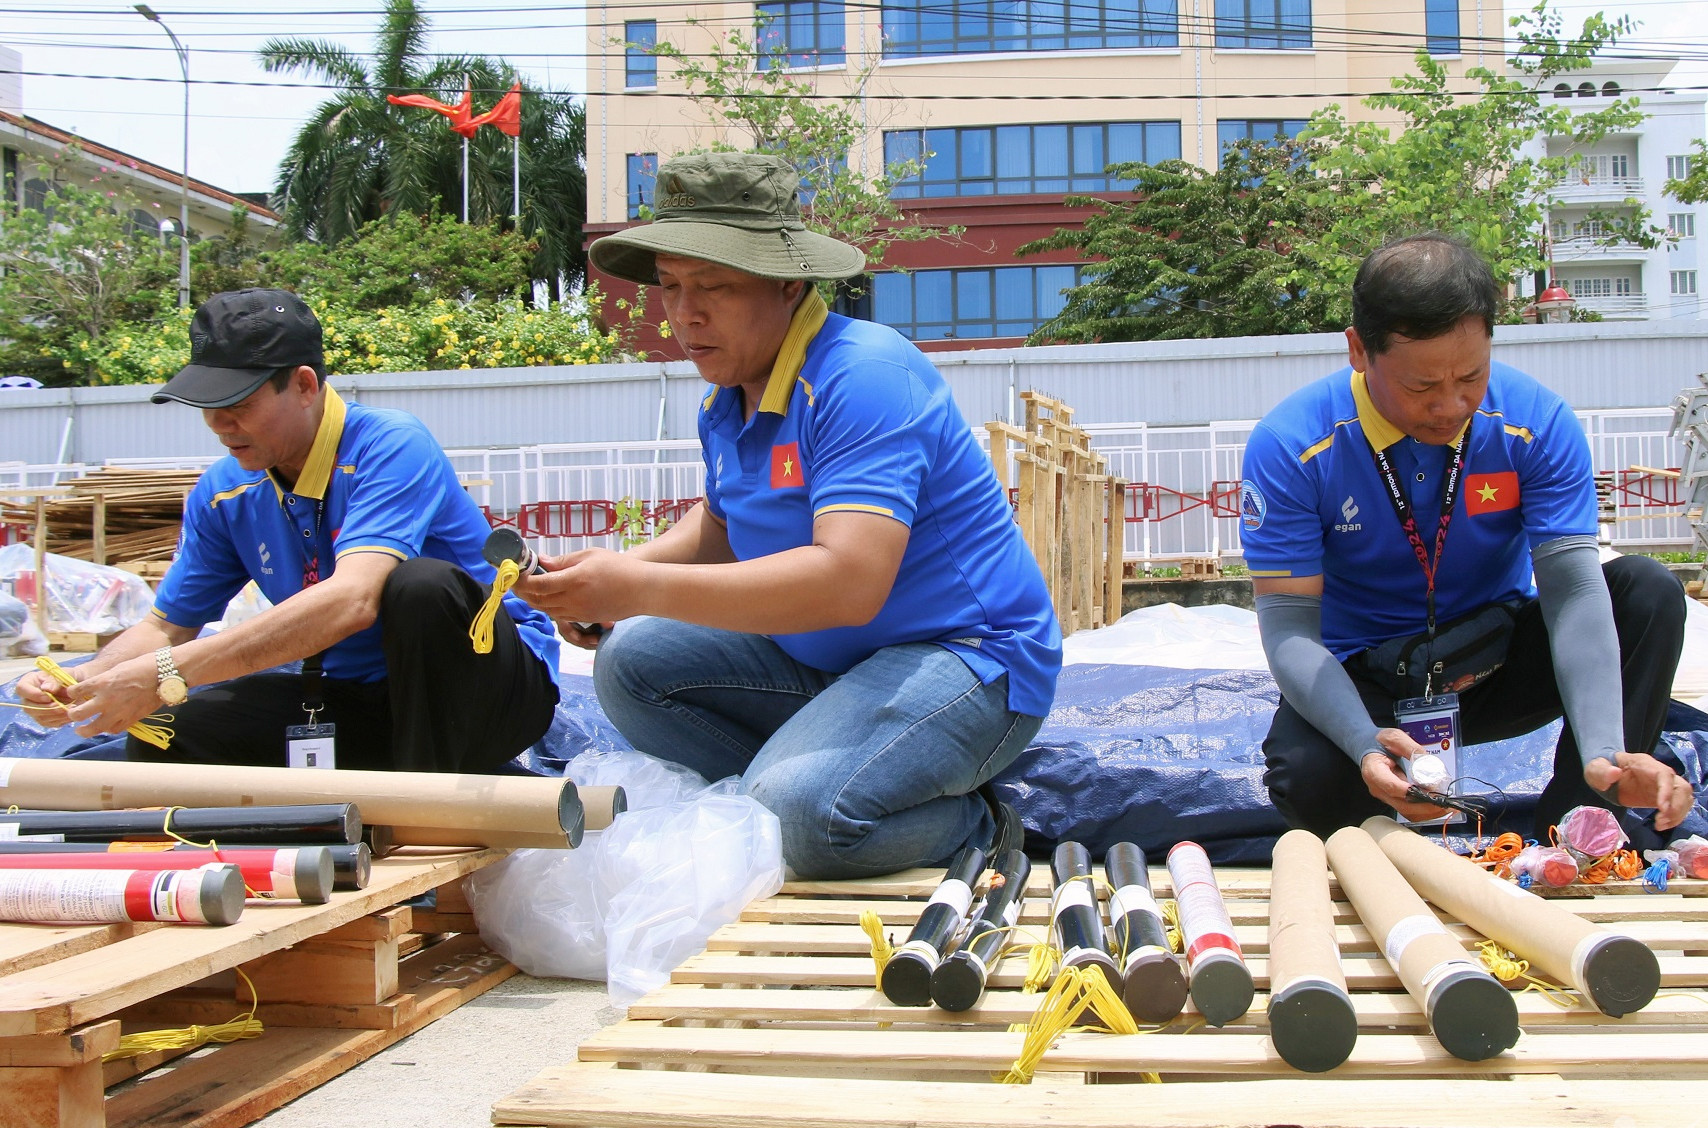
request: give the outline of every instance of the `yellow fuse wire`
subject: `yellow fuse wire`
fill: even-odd
[[[103,1055],[103,1063],[153,1052],[190,1049],[210,1043],[227,1043],[260,1037],[264,1032],[263,1023],[256,1017],[258,994],[252,981],[240,968],[233,968],[249,989],[252,1001],[248,1012],[226,1023],[209,1026],[193,1026],[140,1032],[121,1037],[118,1048]]]
[[[167,749],[174,733],[167,727],[173,720],[172,714],[153,714],[146,720],[158,720],[161,724],[150,724],[145,721],[134,724],[126,731],[129,735],[161,749]],[[36,666],[64,686],[69,687],[76,685],[76,678],[46,655],[36,658]],[[51,707],[27,706],[22,707],[43,710]]]
[[[470,628],[469,634],[475,654],[489,654],[493,647],[493,624],[504,595],[512,589],[520,576],[520,566],[513,560],[505,560],[498,565],[489,596],[477,613]]]

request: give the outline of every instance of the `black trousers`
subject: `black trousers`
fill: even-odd
[[[1604,565],[1619,643],[1625,751],[1653,752],[1660,735],[1683,642],[1685,606],[1681,584],[1659,561],[1626,555]],[[1320,836],[1393,810],[1369,793],[1356,763],[1307,721],[1283,697],[1264,743],[1265,782],[1274,804],[1292,828],[1305,828]],[[1461,744],[1481,743],[1529,733],[1563,715],[1549,640],[1538,600],[1532,600],[1517,616],[1506,664],[1461,696]],[[1577,741],[1568,721],[1557,744],[1553,776],[1540,797],[1535,819],[1538,838],[1573,807],[1588,804],[1611,806],[1585,784]],[[1356,661],[1346,664],[1372,721],[1382,728],[1395,726],[1394,699],[1362,675]],[[1640,848],[1656,848],[1656,833],[1614,808]],[[1678,771],[1676,758],[1663,756]]]
[[[372,683],[322,678],[325,709],[316,719],[337,724],[336,765],[348,769],[493,773],[541,738],[551,723],[559,693],[551,673],[525,644],[502,606],[494,621],[492,652],[475,655],[467,632],[488,590],[455,565],[422,556],[401,563],[386,580],[379,614],[388,677]],[[130,737],[125,748],[128,760],[282,766],[286,765],[286,727],[305,723],[302,677],[294,674],[256,674],[208,687],[171,710],[173,739],[164,751]]]

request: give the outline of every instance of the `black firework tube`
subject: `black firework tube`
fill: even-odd
[[[931,1000],[943,1009],[956,1012],[968,1010],[978,1002],[985,990],[990,968],[1009,939],[1009,932],[1017,921],[1025,899],[1025,886],[1030,874],[1030,861],[1022,850],[1012,848],[997,859],[995,872],[1000,881],[993,880],[983,908],[972,924],[966,940],[957,951],[942,961],[930,975]]]
[[[107,853],[120,855],[157,851],[196,852],[208,853],[204,847],[167,840],[142,842],[55,842],[20,839],[16,840],[0,840],[0,855],[75,853]],[[325,852],[332,865],[332,889],[336,891],[357,890],[365,888],[371,877],[372,855],[367,843],[360,842],[353,844],[331,844],[312,847]],[[286,844],[247,844],[244,850],[260,850],[290,847]]]
[[[1120,972],[1107,947],[1101,912],[1091,878],[1091,862],[1089,852],[1079,843],[1070,841],[1059,844],[1054,852],[1051,865],[1054,890],[1052,905],[1052,925],[1062,950],[1063,967],[1096,966],[1103,971],[1106,981],[1112,988],[1120,981]]]
[[[481,549],[485,560],[495,568],[506,561],[516,562],[522,575],[543,574],[537,555],[526,543],[517,531],[508,527],[500,527],[492,530]]]
[[[1180,1014],[1188,996],[1188,982],[1168,943],[1166,924],[1150,887],[1145,856],[1140,848],[1131,842],[1120,842],[1111,846],[1105,856],[1105,873],[1112,889],[1109,914],[1113,927],[1116,951],[1121,965],[1123,999],[1131,1015],[1140,1022],[1165,1024]]]
[[[142,810],[56,811],[27,810],[0,815],[0,832],[24,836],[58,836],[56,840],[71,842],[105,842],[137,838],[168,839],[167,831],[197,842],[217,841],[219,845],[322,845],[360,841],[363,820],[356,806],[350,803],[267,806],[176,808],[169,813],[164,809]]]
[[[962,847],[952,859],[943,879],[925,907],[905,942],[891,956],[880,975],[880,988],[890,1003],[902,1006],[926,1006],[931,1002],[930,977],[965,919],[973,898],[972,888],[985,867],[985,852],[977,846]]]
[[[1273,850],[1269,926],[1270,996],[1267,1009],[1272,1044],[1281,1057],[1296,1069],[1319,1074],[1345,1063],[1356,1043],[1358,1031],[1356,1011],[1347,992],[1335,934],[1326,854],[1323,842],[1308,830],[1294,829],[1282,836]]]
[[[232,848],[189,850],[7,854],[0,855],[0,870],[131,870],[146,871],[191,870],[207,865],[235,865],[240,869],[245,885],[259,897],[284,897],[310,904],[326,904],[333,884],[332,863],[323,846],[295,846],[272,849]]]
[[[1253,979],[1245,963],[1211,865],[1202,847],[1192,842],[1180,842],[1167,853],[1167,865],[1174,888],[1183,946],[1189,968],[1189,991],[1194,1004],[1210,1025],[1221,1026],[1246,1014],[1254,995]]]

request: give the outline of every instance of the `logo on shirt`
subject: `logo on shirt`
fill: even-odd
[[[773,446],[771,453],[771,467],[770,486],[774,489],[800,487],[805,485],[798,450],[798,443],[791,443]]]
[[[1334,531],[1345,533],[1360,531],[1362,527],[1361,523],[1353,521],[1361,511],[1352,496],[1348,495],[1341,505],[1340,509],[1344,522],[1333,525]]]
[[[258,543],[258,554],[263,574],[272,575],[272,570],[269,566],[271,557],[270,552],[265,542]]]
[[[1262,526],[1266,513],[1266,503],[1256,484],[1248,478],[1241,482],[1240,503],[1242,526],[1247,530],[1256,530]]]
[[[1472,474],[1466,476],[1464,489],[1466,515],[1474,515],[1516,509],[1521,502],[1517,472],[1508,471],[1491,474]]]

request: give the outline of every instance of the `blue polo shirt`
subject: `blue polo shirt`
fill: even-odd
[[[1338,658],[1426,629],[1426,578],[1402,529],[1375,463],[1372,448],[1385,449],[1409,497],[1420,533],[1432,554],[1449,448],[1413,441],[1376,411],[1361,373],[1345,368],[1290,395],[1258,424],[1245,449],[1241,497],[1243,550],[1252,577],[1323,577],[1323,642]],[[1495,362],[1485,397],[1471,421],[1465,472],[1436,578],[1438,624],[1493,602],[1533,596],[1531,549],[1556,538],[1597,532],[1597,509],[1589,447],[1576,417],[1561,398],[1518,370]]]
[[[269,471],[246,471],[229,455],[204,472],[187,499],[178,554],[158,589],[153,612],[174,625],[196,628],[219,618],[230,599],[252,578],[271,602],[277,605],[335,569],[336,560],[354,552],[382,552],[404,560],[423,555],[454,563],[483,583],[491,583],[495,571],[480,554],[490,526],[458,482],[452,466],[426,427],[408,413],[347,404],[328,386],[322,422],[295,487],[287,488]],[[386,676],[379,622],[331,647],[325,659],[325,673],[334,678],[372,683]],[[507,594],[504,604],[523,640],[557,678],[559,646],[549,617]]]
[[[816,669],[841,674],[887,645],[932,642],[956,653],[985,685],[1007,673],[1009,709],[1038,717],[1048,713],[1061,663],[1061,635],[1040,570],[1021,535],[986,454],[979,448],[940,374],[913,345],[889,327],[830,314],[811,292],[797,310],[757,411],[745,422],[739,393],[715,387],[704,399],[698,422],[707,467],[706,506],[725,526],[737,559],[752,559],[811,544],[815,516],[839,510],[880,514],[909,526],[908,543],[893,588],[878,615],[868,624],[772,637],[793,658]]]

